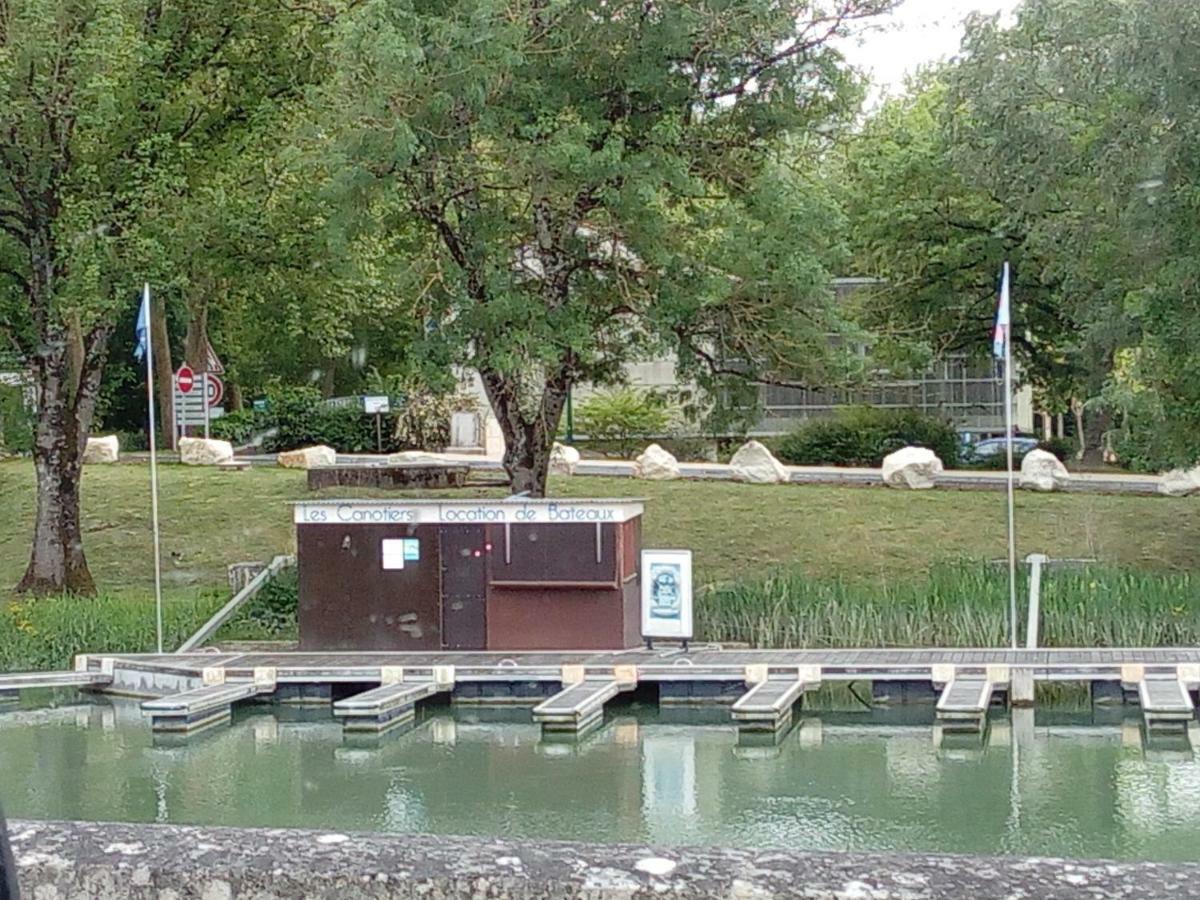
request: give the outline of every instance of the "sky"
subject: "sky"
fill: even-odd
[[[856,37],[847,41],[842,48],[851,63],[868,73],[876,87],[872,94],[897,91],[902,88],[904,78],[922,64],[949,57],[957,52],[962,34],[962,22],[972,12],[991,14],[998,12],[1008,18],[1020,0],[905,0],[896,11],[875,21]]]

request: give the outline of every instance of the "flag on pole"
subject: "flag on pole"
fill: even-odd
[[[143,295],[135,327],[136,343],[134,354],[135,358],[140,362],[146,354],[149,338],[149,302],[150,298],[148,285],[146,285]]]
[[[1009,264],[1005,262],[1002,269],[1001,284],[993,338],[993,356],[998,359],[1005,359],[1010,335],[1010,309]]]

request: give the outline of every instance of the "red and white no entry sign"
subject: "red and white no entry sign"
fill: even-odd
[[[192,369],[185,363],[177,371],[175,375],[178,390],[183,394],[187,394],[191,392],[195,383],[195,377]]]

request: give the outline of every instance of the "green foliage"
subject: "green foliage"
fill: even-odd
[[[664,399],[654,392],[628,387],[595,393],[579,404],[575,416],[576,430],[591,440],[604,442],[614,447],[620,455],[627,458],[646,439],[662,435],[670,422],[671,414]]]
[[[257,434],[269,427],[270,418],[267,412],[244,408],[226,414],[210,423],[210,432],[214,438],[230,441],[235,447],[246,444]]]
[[[0,671],[62,669],[69,668],[74,654],[90,652],[153,652],[156,647],[155,607],[152,599],[119,597],[82,598],[66,596],[26,601],[10,601],[0,607]],[[177,647],[220,607],[222,600],[213,594],[189,600],[176,600],[164,605],[164,645],[169,648]]]
[[[944,421],[912,409],[885,409],[870,407],[852,407],[837,411],[833,418],[812,420],[802,424],[779,441],[778,454],[781,461],[794,465],[879,466],[886,455],[905,446],[920,446],[932,449],[948,468],[958,463],[960,442],[955,428]]]
[[[29,453],[33,446],[33,434],[34,418],[33,413],[26,404],[23,390],[18,386],[0,383],[0,451],[15,453]]]
[[[248,635],[254,635],[256,639],[294,639],[297,635],[298,573],[293,569],[281,573],[269,581],[225,624],[217,634],[216,639],[238,637],[244,639]]]
[[[409,249],[409,268],[396,292],[415,297],[424,335],[412,343],[412,356],[471,366],[480,372],[501,425],[510,431],[508,466],[522,487],[541,491],[546,473],[534,448],[547,449],[557,431],[567,391],[573,383],[613,384],[629,362],[674,350],[686,377],[707,380],[751,372],[798,372],[815,379],[843,373],[849,361],[826,337],[851,330],[829,291],[830,266],[842,256],[829,191],[798,158],[815,160],[852,121],[860,90],[833,43],[852,22],[891,7],[891,0],[844,0],[833,15],[823,3],[742,0],[736,6],[622,1],[601,4],[452,2],[427,5],[368,0],[340,23],[334,77],[320,94],[324,158],[336,165],[344,217],[365,210],[360,233],[378,233],[381,224]]]
[[[933,567],[928,578],[874,585],[836,579],[813,580],[793,569],[782,569],[760,578],[716,586],[697,602],[697,634],[703,640],[747,642],[756,647],[994,647],[1007,645],[1008,581],[1004,569],[985,565],[942,565]],[[1127,647],[1194,646],[1200,638],[1200,598],[1195,577],[1187,572],[1150,574],[1127,569],[1096,568],[1043,573],[1040,638],[1043,647]]]
[[[1062,462],[1069,462],[1075,458],[1079,448],[1078,439],[1071,437],[1056,437],[1039,441],[1039,448],[1051,453]]]

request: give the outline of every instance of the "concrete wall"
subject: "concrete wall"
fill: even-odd
[[[22,896],[39,900],[186,900],[282,900],[288,898],[495,898],[530,900],[685,897],[691,900],[758,900],[802,896],[810,900],[987,900],[1011,897],[1101,900],[1194,897],[1200,865],[1086,864],[1060,861],[912,855],[765,852],[728,850],[653,850],[645,847],[396,835],[392,836],[272,830],[85,823],[15,822],[11,828]]]

